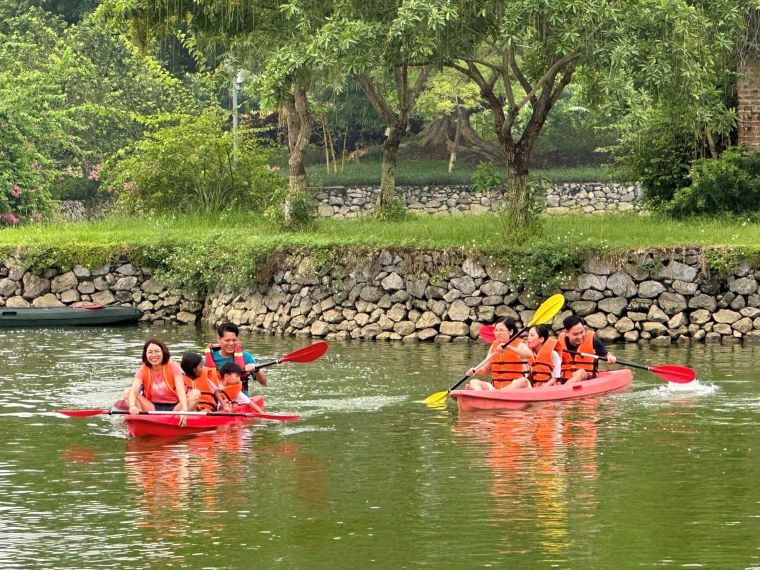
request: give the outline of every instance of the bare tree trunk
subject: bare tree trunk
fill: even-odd
[[[510,231],[518,231],[529,228],[532,221],[532,200],[531,189],[528,179],[528,157],[526,153],[517,152],[512,154],[511,160],[507,160],[508,174],[508,185],[505,196],[506,204],[505,212]]]
[[[461,136],[462,129],[462,125],[464,118],[460,108],[457,103],[457,112],[456,129],[452,147],[449,160],[448,169],[449,173],[453,171],[454,165],[456,161],[457,153],[457,149]]]
[[[305,89],[296,84],[293,91],[293,98],[283,102],[283,106],[287,128],[289,152],[289,183],[288,190],[283,207],[284,220],[286,224],[291,222],[291,208],[293,197],[306,191],[307,187],[305,164],[305,156],[308,146],[312,128],[307,98]]]

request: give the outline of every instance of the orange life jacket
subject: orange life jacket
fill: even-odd
[[[191,379],[186,376],[185,383],[188,388],[199,390],[201,394],[197,408],[201,411],[213,411],[217,409],[217,402],[214,396],[214,389],[209,381],[219,384],[218,373],[215,369],[210,369],[207,367],[203,367],[201,374],[198,378]]]
[[[562,360],[562,370],[561,379],[566,382],[576,370],[582,369],[588,372],[589,378],[593,378],[597,376],[598,359],[587,357],[578,354],[571,354],[568,350],[566,343],[566,333],[562,332],[559,336],[557,342]],[[585,337],[582,343],[576,350],[577,353],[595,354],[593,346],[594,333],[591,331],[586,331]]]
[[[143,364],[139,372],[139,375],[142,382],[143,392],[146,398],[150,401],[152,401],[152,391],[153,383],[151,371],[147,365]],[[162,371],[163,377],[170,391],[176,396],[176,389],[174,376],[170,364],[168,363],[162,366]]]
[[[214,361],[213,352],[220,350],[220,344],[208,344],[205,350],[205,363],[207,367],[215,369],[217,368],[216,362]],[[245,363],[243,355],[243,349],[242,344],[238,342],[235,346],[233,357],[234,362],[240,366],[245,371]],[[248,380],[250,375],[247,371],[240,376],[243,383],[242,387],[244,391],[248,392]]]
[[[226,402],[232,404],[234,403],[235,399],[242,390],[243,388],[242,382],[240,381],[225,385],[221,385],[221,380],[220,383],[220,388],[218,394],[220,401]]]
[[[496,352],[491,359],[489,365],[492,381],[495,388],[500,388],[514,380],[527,374],[529,369],[528,362],[507,348],[500,350],[500,341],[494,341],[491,346],[489,352]],[[525,342],[518,338],[511,342],[509,346],[516,347]]]
[[[556,338],[552,337],[545,341],[537,353],[530,360],[530,365],[531,369],[530,378],[531,382],[535,385],[547,382],[553,378],[551,374],[553,369],[552,354],[556,347],[558,342]]]

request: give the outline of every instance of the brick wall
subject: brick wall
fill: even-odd
[[[737,84],[738,98],[738,118],[739,122],[738,129],[739,144],[744,147],[748,147],[760,144],[760,60],[751,60],[739,67],[739,76]]]

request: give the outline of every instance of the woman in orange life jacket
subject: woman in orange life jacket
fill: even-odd
[[[135,375],[133,383],[127,394],[127,398],[130,414],[136,414],[140,412],[159,411],[188,411],[194,409],[198,402],[200,394],[198,390],[191,390],[187,392],[184,380],[184,374],[180,366],[170,360],[170,353],[165,343],[157,339],[149,339],[144,344],[142,351],[142,365]],[[185,416],[179,415],[179,425],[184,426],[186,422]]]
[[[532,354],[529,360],[530,370],[529,375],[515,379],[501,390],[549,386],[554,385],[561,376],[561,355],[555,350],[557,343],[557,338],[550,338],[549,328],[545,325],[533,326],[529,331],[526,343]]]
[[[511,383],[514,379],[522,377],[528,373],[528,359],[533,355],[531,351],[522,339],[516,338],[502,349],[501,345],[508,342],[517,332],[517,328],[514,318],[506,317],[497,322],[494,328],[495,339],[489,350],[489,355],[494,354],[487,363],[478,369],[472,368],[467,372],[467,376],[473,376],[491,374],[492,383],[474,379],[469,381],[468,388],[476,390],[498,390]]]
[[[608,351],[602,342],[596,338],[593,332],[586,330],[582,317],[575,315],[570,315],[564,319],[563,324],[565,330],[558,338],[557,346],[562,358],[562,368],[561,383],[572,384],[585,380],[595,378],[598,374],[598,359],[582,356],[578,353],[593,354],[611,364],[616,363],[616,357]]]

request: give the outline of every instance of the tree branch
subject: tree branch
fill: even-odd
[[[360,74],[355,77],[370,101],[388,126],[398,119],[396,114],[376,89],[371,79],[366,74]]]

